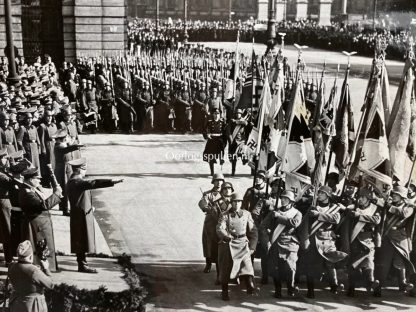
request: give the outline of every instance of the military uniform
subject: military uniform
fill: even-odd
[[[193,103],[192,108],[192,127],[195,132],[200,133],[204,130],[203,129],[205,122],[206,111],[205,110],[205,104],[207,97],[205,90],[200,89],[196,93]]]
[[[301,248],[305,248],[305,252],[302,253],[300,257],[308,282],[308,297],[314,298],[314,279],[320,278],[323,273],[326,273],[333,293],[337,293],[338,283],[336,268],[336,264],[346,258],[347,254],[337,250],[335,229],[340,220],[340,215],[339,210],[342,208],[338,205],[329,203],[319,203],[312,209],[306,215],[302,226],[306,227],[307,231],[301,231],[305,234],[300,237]],[[322,186],[327,194],[331,194],[330,188]],[[313,217],[312,210],[316,215]]]
[[[144,89],[140,94],[138,100],[138,112],[137,112],[139,116],[138,121],[139,121],[139,125],[138,129],[140,130],[145,129],[145,131],[152,131],[154,127],[154,112],[153,107],[152,98],[151,94],[149,90]]]
[[[203,154],[203,160],[210,164],[211,174],[213,174],[214,170],[214,163],[217,163],[218,160],[221,165],[224,163],[224,151],[226,144],[225,135],[225,131],[226,125],[223,119],[217,120],[209,120],[205,128],[203,135],[207,142]]]
[[[70,219],[71,252],[77,254],[78,269],[83,272],[86,267],[87,269],[86,253],[95,253],[96,251],[95,239],[94,216],[93,211],[91,190],[101,188],[112,187],[115,183],[111,180],[107,179],[85,180],[81,175],[73,174],[66,185],[66,189],[71,206]],[[69,162],[71,166],[76,167],[85,166],[85,159],[80,159]]]
[[[53,229],[51,217],[49,211],[60,202],[60,196],[54,193],[47,198],[40,189],[22,187],[19,192],[19,202],[24,214],[26,222],[29,224],[29,233],[26,233],[26,238],[31,242],[34,249],[37,261],[39,256],[38,242],[44,240],[45,238],[49,253],[48,260],[49,264],[49,268],[52,272],[58,269],[55,252],[55,246]],[[25,225],[24,228],[28,228]]]
[[[10,263],[12,261],[13,253],[10,242],[11,242],[11,232],[10,219],[12,206],[11,205],[9,197],[9,191],[14,185],[13,180],[3,173],[0,168],[0,241],[3,245],[5,260],[6,263]]]
[[[410,259],[410,253],[412,249],[412,239],[410,234],[413,220],[415,216],[414,209],[408,205],[403,201],[396,203],[392,203],[386,207],[386,214],[384,228],[382,235],[382,240],[381,247],[377,252],[375,257],[376,273],[376,278],[380,281],[381,287],[385,284],[386,278],[392,266],[396,271],[399,282],[399,288],[404,291],[408,285],[406,275],[415,274],[415,268]],[[407,198],[407,189],[403,187],[398,187],[393,189],[392,193],[400,194],[402,198]],[[376,290],[376,295],[381,295],[381,288]]]
[[[111,90],[105,90],[101,93],[100,102],[100,115],[102,119],[102,124],[105,130],[112,132],[112,131],[116,130],[117,126],[117,122],[118,118],[116,105],[115,104],[115,100]]]
[[[34,167],[40,169],[40,165],[39,152],[40,143],[38,134],[37,129],[34,125],[29,126],[25,126],[21,125],[17,137],[17,142],[20,150],[23,150],[25,158],[31,162]]]
[[[374,282],[374,258],[376,247],[380,247],[380,237],[379,226],[381,219],[378,207],[377,205],[369,201],[365,207],[357,207],[349,212],[346,216],[342,238],[343,246],[342,250],[346,252],[349,256],[348,261],[348,269],[349,284],[348,295],[354,296],[355,285],[361,274],[365,277],[368,289],[372,287]],[[365,190],[360,193],[364,194]]]
[[[38,133],[40,144],[40,166],[41,174],[43,178],[43,185],[47,186],[50,185],[49,171],[46,165],[51,164],[53,171],[55,167],[55,153],[54,149],[55,145],[55,135],[57,131],[57,126],[53,122],[49,124],[43,123],[42,122],[38,128]]]
[[[281,297],[281,280],[284,279],[286,280],[289,295],[293,295],[295,286],[294,283],[299,246],[299,240],[295,229],[301,224],[302,218],[302,214],[289,203],[288,206],[279,208],[278,210],[269,212],[265,219],[262,222],[259,231],[260,240],[265,250],[268,250],[267,257],[268,266],[267,273],[274,278],[275,285],[276,297]],[[294,200],[293,192],[290,199]],[[285,196],[284,192],[281,196]]]
[[[247,211],[239,208],[236,210],[230,210],[221,215],[217,225],[217,234],[219,238],[218,257],[220,271],[219,278],[222,285],[223,295],[223,299],[227,300],[228,296],[228,283],[230,279],[234,279],[238,277],[245,277],[246,279],[248,292],[254,292],[254,286],[253,282],[254,272],[253,265],[251,259],[251,254],[256,248],[258,237],[258,232],[250,213]],[[237,194],[233,194],[230,201],[243,200]],[[225,292],[227,293],[225,298]]]

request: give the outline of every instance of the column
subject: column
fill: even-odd
[[[12,23],[14,46],[18,48],[19,54],[21,56],[23,56],[23,44],[22,35],[21,16],[22,12],[21,7],[21,0],[11,0],[11,11],[13,23]],[[4,56],[4,49],[7,45],[6,34],[5,17],[4,4],[4,0],[0,0],[0,56]]]
[[[106,56],[117,55],[127,47],[127,35],[126,30],[127,24],[126,13],[127,8],[125,0],[63,0],[63,8],[62,6],[65,58],[68,61],[73,61],[78,57],[83,56],[108,55]]]
[[[276,18],[275,16],[276,22],[278,22],[282,21],[286,19],[286,7],[287,3],[286,0],[276,0]]]
[[[306,19],[308,17],[307,13],[308,5],[308,1],[306,0],[296,0],[296,20]]]
[[[257,7],[257,20],[262,21],[267,21],[268,19],[268,0],[258,0]]]
[[[320,0],[319,7],[319,25],[324,26],[330,25],[331,23],[331,12],[332,0]]]

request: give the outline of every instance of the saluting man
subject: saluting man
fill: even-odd
[[[85,180],[86,168],[86,158],[75,159],[67,163],[72,166],[73,173],[66,186],[67,194],[71,205],[70,218],[71,252],[76,254],[77,258],[79,272],[90,273],[98,273],[95,269],[89,267],[86,260],[86,253],[96,253],[94,221],[91,190],[100,188],[111,187],[118,183],[123,182],[123,180],[100,179],[92,180]]]

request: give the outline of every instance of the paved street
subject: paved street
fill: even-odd
[[[414,310],[414,299],[402,296],[396,291],[387,291],[382,299],[376,299],[359,291],[356,299],[352,300],[344,295],[332,296],[328,290],[318,291],[315,301],[302,296],[296,300],[277,300],[272,297],[273,285],[262,286],[259,282],[259,263],[256,262],[256,280],[260,288],[259,297],[249,297],[237,286],[233,286],[230,293],[231,301],[225,303],[220,300],[219,286],[214,286],[215,270],[209,274],[202,273],[204,262],[202,251],[201,235],[204,216],[197,205],[201,195],[200,188],[204,191],[211,187],[208,166],[201,158],[204,142],[202,135],[143,135],[99,134],[95,135],[83,135],[80,140],[87,145],[84,155],[88,158],[88,175],[97,178],[125,178],[124,183],[117,185],[113,188],[94,191],[94,202],[97,220],[113,253],[130,253],[150,293],[148,311],[155,311],[295,311],[360,311],[364,310],[377,311]],[[237,177],[228,177],[231,170],[230,164],[226,163],[223,169],[227,180],[232,182],[237,191],[244,192],[252,183],[249,174],[249,167],[237,167]],[[351,86],[357,111],[362,103],[366,84],[366,80],[352,79]],[[305,285],[301,284],[301,294],[305,294]],[[371,64],[370,59],[364,60]],[[319,56],[319,50],[314,57]],[[358,112],[355,118],[359,118]]]
[[[113,252],[130,252],[144,281],[150,292],[149,311],[189,310],[200,311],[272,311],[278,308],[282,311],[321,311],[326,310],[351,311],[370,310],[374,311],[411,310],[414,299],[398,296],[398,292],[387,292],[383,299],[374,299],[359,292],[357,300],[352,300],[345,296],[331,296],[328,291],[318,292],[316,301],[302,298],[298,301],[282,299],[278,301],[272,298],[272,285],[261,287],[259,297],[248,297],[235,286],[231,288],[231,302],[225,303],[219,299],[219,286],[214,286],[215,270],[209,274],[201,273],[204,266],[201,242],[201,233],[204,216],[197,206],[200,195],[199,187],[205,190],[210,188],[207,165],[200,160],[172,159],[172,155],[185,155],[199,157],[204,145],[201,135],[99,135],[83,136],[82,140],[89,147],[84,153],[89,160],[88,173],[94,177],[124,178],[126,182],[112,188],[94,191],[97,218]],[[248,168],[239,168],[237,178],[226,177],[238,191],[244,191],[251,183]],[[225,173],[231,172],[228,162],[223,168]],[[259,263],[255,264],[259,275]]]

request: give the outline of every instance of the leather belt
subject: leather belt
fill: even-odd
[[[47,141],[49,142],[55,142],[55,139],[52,138]]]
[[[13,145],[13,142],[6,142],[7,145]]]
[[[25,142],[32,143],[36,143],[36,140],[28,140]]]
[[[242,238],[246,237],[246,234],[242,234],[238,235],[233,235],[233,237],[237,239],[238,238]]]

